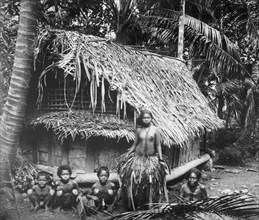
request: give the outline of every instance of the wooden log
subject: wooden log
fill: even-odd
[[[99,179],[98,180],[97,173],[86,173],[84,174],[77,174],[76,178],[75,179],[79,184],[83,184],[87,183],[88,184],[92,184],[100,180]],[[113,182],[114,182],[118,181],[118,177],[117,173],[110,173],[110,175],[109,180]]]
[[[208,161],[210,158],[209,154],[205,154],[196,159],[187,163],[172,170],[171,169],[171,173],[166,176],[166,181],[169,182],[180,177],[186,173],[191,169],[200,165]]]
[[[180,177],[186,173],[191,169],[200,165],[208,161],[210,158],[209,154],[205,154],[194,160],[189,162],[184,165],[177,167],[171,170],[171,173],[166,176],[166,179],[167,183],[171,181]],[[75,176],[75,180],[80,184],[92,184],[98,181],[97,173],[81,173],[77,172],[75,175],[73,171],[72,177]],[[117,173],[110,173],[109,181],[115,182],[118,181],[118,177]],[[56,172],[57,167],[52,167],[48,169],[49,174],[50,173],[52,173]],[[47,166],[39,165],[36,166],[41,169],[47,171]]]
[[[186,173],[191,169],[200,165],[208,161],[210,158],[209,154],[205,154],[200,157],[194,160],[189,162],[182,166],[176,168],[170,171],[172,172],[166,176],[166,181],[169,182],[180,177]],[[98,181],[98,177],[97,177],[96,173],[88,173],[84,174],[77,174],[76,178],[74,179],[79,183],[94,183]],[[118,175],[115,173],[111,173],[110,176],[109,180],[114,182],[118,181]]]

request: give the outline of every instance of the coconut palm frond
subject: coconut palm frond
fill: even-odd
[[[199,205],[198,202],[195,204],[202,208],[204,208],[204,211],[209,211],[216,212],[236,217],[246,218],[256,216],[259,214],[259,205],[258,198],[255,197],[251,195],[241,194],[231,194],[233,195],[228,195],[220,197],[216,199],[210,199],[207,201],[201,202]]]
[[[245,69],[245,67],[238,61],[240,60],[235,59],[235,57],[228,53],[226,51],[219,47],[215,44],[211,44],[207,47],[206,60],[208,60],[210,63],[210,67],[215,69],[219,71],[223,71],[223,73],[225,73],[227,77],[231,76],[232,74],[236,76],[237,76],[241,73],[242,75],[246,75],[250,76],[249,72]]]
[[[200,34],[205,37],[207,42],[209,41],[210,42],[216,45],[220,48],[224,48],[223,49],[237,60],[239,61],[240,59],[237,51],[233,44],[230,41],[226,36],[222,34],[216,29],[199,20],[187,15],[185,17],[185,25],[186,25],[192,29],[198,34]]]
[[[250,88],[254,87],[255,89],[256,85],[257,84],[255,84],[253,79],[251,78],[245,78],[244,82],[244,86],[248,88]]]
[[[203,22],[195,18],[188,15],[185,15],[185,25],[186,25],[193,29],[198,34],[202,35],[206,37],[207,41],[210,41],[222,48],[224,43],[226,46],[225,50],[233,56],[237,58],[238,54],[235,48],[230,41],[226,36],[221,34],[219,31]],[[149,11],[149,12],[142,16],[140,16],[139,22],[140,22],[142,26],[157,27],[171,29],[172,24],[174,28],[174,23],[179,21],[179,18],[181,14],[180,12],[168,9],[161,8],[157,8],[155,9]]]
[[[210,7],[214,1],[215,0],[187,0],[185,1],[189,4],[197,4],[201,6],[199,7],[204,7],[208,9],[206,10],[210,10],[207,8],[211,8]]]
[[[202,4],[199,0],[199,2],[195,1],[188,1],[188,2],[185,7],[187,13],[191,15],[194,13],[200,17],[202,21],[203,20],[209,21],[208,20],[214,21],[215,19],[213,13],[208,6],[210,5],[206,4],[209,1],[202,2]]]
[[[217,89],[217,92],[220,93],[226,94],[226,95],[231,93],[231,94],[236,92],[238,92],[236,91],[240,89],[240,81],[238,80],[228,80],[230,81],[220,83]]]
[[[163,44],[167,44],[176,43],[178,37],[177,32],[166,29],[156,28],[152,28],[151,30],[152,34],[151,35],[151,39],[149,41],[150,44],[157,42],[159,42]],[[178,25],[176,22],[175,25],[175,29],[176,29]]]
[[[223,9],[223,20],[224,24],[233,26],[239,29],[239,34],[243,35],[243,37],[248,36],[250,42],[253,46],[257,46],[259,42],[259,37],[258,30],[257,26],[255,22],[256,20],[255,18],[258,14],[259,3],[256,1],[251,1],[248,3],[244,1],[240,2],[226,1],[224,1],[220,4],[224,4],[219,8]]]
[[[140,17],[147,17],[145,18],[152,17],[159,17],[167,19],[170,19],[172,21],[179,21],[179,17],[181,16],[181,13],[178,11],[173,10],[164,8],[152,8],[154,9],[150,10],[145,14]]]
[[[258,47],[259,43],[259,31],[254,22],[252,18],[249,17],[248,19],[246,28],[247,32],[249,38],[251,43],[256,46],[257,45]]]
[[[185,34],[185,38],[192,39],[192,41],[190,49],[192,54],[195,55],[205,54],[207,59],[210,63],[211,67],[221,71],[224,70],[225,73],[231,73],[235,74],[239,73],[248,74],[247,72],[240,62],[239,54],[235,47],[227,37],[214,28],[201,21],[190,16],[186,15],[185,18],[185,26],[186,30]],[[180,14],[179,12],[167,9],[155,9],[150,11],[146,14],[138,19],[138,21],[143,28],[148,30],[152,33],[153,37],[157,37],[161,42],[167,43],[174,42],[177,36],[178,22]]]
[[[259,215],[259,203],[257,198],[251,195],[237,194],[231,194],[233,195],[228,195],[217,198],[212,198],[205,200],[198,201],[194,203],[187,202],[181,199],[181,203],[159,204],[154,204],[154,207],[150,210],[139,211],[133,212],[127,212],[114,216],[109,219],[114,220],[120,219],[124,220],[141,219],[143,220],[152,219],[159,217],[161,219],[167,219],[167,217],[175,217],[172,219],[192,219],[195,217],[202,220],[213,219],[224,219],[224,216],[229,216],[234,218],[245,219]]]

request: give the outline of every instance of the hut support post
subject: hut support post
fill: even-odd
[[[32,155],[33,163],[38,163],[38,152],[37,154],[38,150],[38,149],[36,141],[33,141],[32,144]]]
[[[69,146],[70,148],[69,143],[70,143],[68,139],[64,140],[62,148],[62,165],[69,165]]]
[[[48,161],[49,165],[53,166],[54,165],[53,162],[53,132],[51,129],[48,133]]]
[[[205,127],[204,131],[203,142],[203,147],[204,153],[206,151],[207,145],[206,147],[207,139],[207,131]]]

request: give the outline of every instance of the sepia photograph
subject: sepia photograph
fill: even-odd
[[[259,220],[259,0],[0,0],[0,220],[216,220]]]

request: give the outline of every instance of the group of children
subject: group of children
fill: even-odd
[[[62,209],[68,209],[70,208],[75,209],[79,206],[82,206],[82,204],[87,207],[92,211],[105,210],[112,212],[114,209],[115,204],[118,198],[116,189],[115,184],[109,181],[109,171],[107,167],[102,167],[98,170],[97,174],[99,181],[92,186],[90,190],[85,194],[80,190],[78,183],[70,178],[72,173],[72,171],[70,167],[66,165],[58,166],[57,174],[60,179],[52,184],[49,176],[46,172],[39,172],[37,176],[37,183],[31,187],[27,192],[28,196],[32,206],[32,211],[36,211],[40,208],[47,210],[51,208],[55,209],[59,211]],[[81,207],[78,211],[81,210],[82,211]]]
[[[32,205],[32,211],[36,211],[40,208],[44,208],[46,210],[53,208],[59,210],[69,208],[76,209],[78,203],[80,205],[84,204],[85,211],[92,213],[93,211],[104,210],[112,213],[116,204],[121,197],[121,193],[114,183],[109,181],[109,169],[106,167],[100,167],[97,173],[99,181],[93,184],[90,190],[86,194],[82,193],[78,185],[78,183],[70,178],[72,173],[71,169],[68,165],[63,165],[58,167],[57,174],[60,179],[52,184],[51,185],[49,175],[45,172],[39,172],[37,176],[37,183],[30,189],[27,192],[30,201]],[[199,183],[201,176],[201,172],[195,168],[190,170],[187,177],[188,181],[181,186],[180,193],[180,197],[191,202],[208,198],[207,197],[206,187]],[[81,208],[79,212],[83,212]]]

